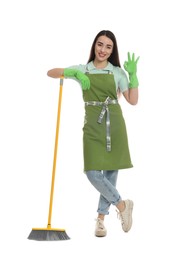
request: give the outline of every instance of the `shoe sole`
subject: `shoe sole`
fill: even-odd
[[[104,232],[100,231],[98,233],[98,230],[95,234],[96,237],[105,237],[107,233],[108,232]]]
[[[127,229],[124,230],[125,229],[123,229],[126,233],[127,232],[131,229],[132,225],[132,214],[134,204],[133,201],[129,201],[129,209],[130,215],[131,217],[129,218],[130,222],[129,220]]]

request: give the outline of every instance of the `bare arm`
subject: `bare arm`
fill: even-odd
[[[123,95],[129,104],[134,105],[136,105],[138,102],[138,87],[134,88],[129,88],[127,91],[123,92]]]
[[[55,68],[50,70],[47,72],[47,74],[48,76],[54,78],[58,78],[64,75],[64,69],[62,68]]]

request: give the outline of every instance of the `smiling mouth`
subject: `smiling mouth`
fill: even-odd
[[[99,53],[99,56],[103,58],[107,55]]]

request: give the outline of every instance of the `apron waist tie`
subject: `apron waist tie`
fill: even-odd
[[[109,97],[108,96],[104,102],[96,101],[89,101],[85,102],[85,106],[102,106],[102,109],[98,118],[97,122],[100,124],[101,124],[105,114],[106,112],[106,135],[107,151],[110,152],[111,150],[111,142],[110,125],[110,114],[108,105],[114,104],[118,104],[118,101],[115,99],[113,100]]]

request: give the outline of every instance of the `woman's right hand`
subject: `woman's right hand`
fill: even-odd
[[[64,76],[68,78],[75,78],[80,81],[81,85],[83,90],[87,90],[90,89],[90,81],[89,79],[85,74],[78,70],[74,69],[65,68],[64,71]]]

